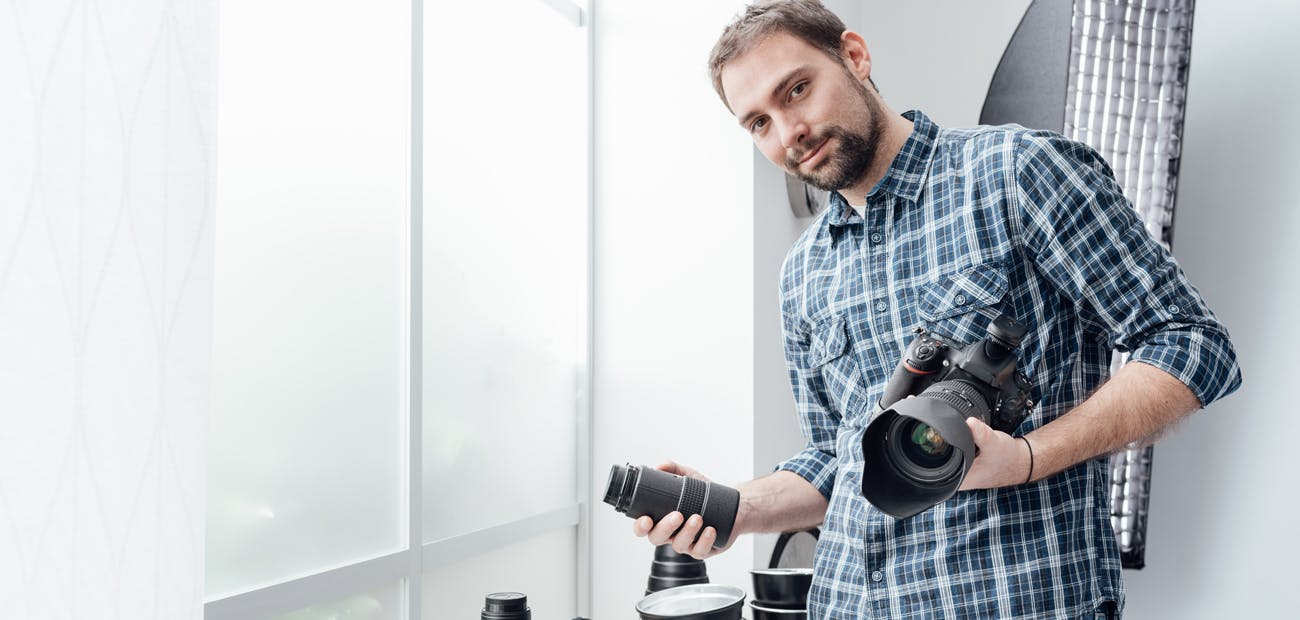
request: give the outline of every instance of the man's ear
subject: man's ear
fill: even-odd
[[[865,41],[860,34],[850,31],[844,31],[841,36],[841,57],[847,69],[861,81],[865,81],[869,79],[871,71],[871,57]]]

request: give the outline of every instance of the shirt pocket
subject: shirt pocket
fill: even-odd
[[[988,324],[1002,313],[1003,300],[1007,297],[1009,282],[1005,266],[1000,263],[983,263],[942,277],[924,286],[919,296],[919,315],[930,331],[967,343],[982,339],[987,333]]]
[[[851,353],[850,340],[845,319],[840,316],[834,316],[822,320],[813,327],[810,338],[809,363],[818,372],[827,401],[844,420],[856,411],[863,397],[860,386],[860,373],[854,357]]]

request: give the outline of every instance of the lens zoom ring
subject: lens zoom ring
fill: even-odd
[[[686,477],[682,497],[679,503],[678,510],[686,517],[695,514],[702,514],[706,493],[707,483],[698,479]]]
[[[983,403],[984,397],[978,390],[959,381],[937,383],[917,397],[938,399],[948,404],[966,416],[974,408]]]

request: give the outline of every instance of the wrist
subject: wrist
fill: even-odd
[[[739,485],[738,489],[740,496],[738,503],[736,515],[732,530],[733,536],[752,533],[753,523],[756,509],[755,500],[752,493],[752,489],[746,489],[746,485]]]
[[[1024,469],[1026,473],[1024,480],[1021,484],[1027,484],[1031,482],[1034,476],[1035,462],[1032,444],[1026,436],[1018,437],[1025,446],[1026,458],[1025,456],[1026,465]]]

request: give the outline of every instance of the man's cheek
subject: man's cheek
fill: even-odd
[[[790,172],[792,171],[790,164],[786,159],[784,149],[763,149],[762,151],[766,159],[774,165],[783,170]]]

